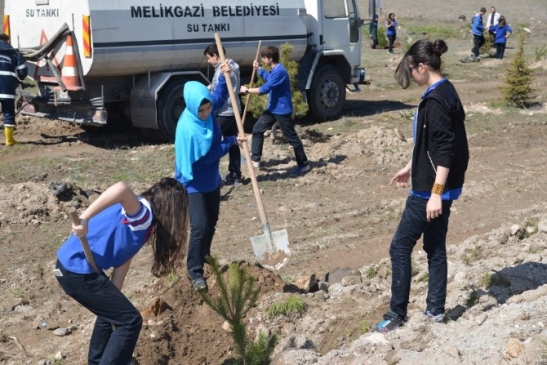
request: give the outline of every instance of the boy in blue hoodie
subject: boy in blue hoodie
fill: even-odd
[[[253,167],[259,168],[261,164],[264,137],[264,133],[272,127],[277,122],[281,129],[286,140],[293,148],[298,166],[291,173],[291,177],[297,177],[310,171],[311,167],[306,156],[303,145],[295,130],[294,123],[292,116],[293,111],[291,86],[289,74],[282,64],[279,61],[279,51],[277,47],[272,46],[268,46],[261,51],[262,62],[271,68],[269,72],[262,68],[256,60],[253,63],[254,68],[258,69],[258,74],[265,82],[262,86],[255,88],[241,87],[241,93],[248,94],[269,94],[269,98],[267,108],[255,124],[253,128],[252,147],[252,159]]]
[[[485,42],[485,38],[483,34],[484,30],[483,20],[482,17],[486,12],[486,8],[482,7],[479,12],[475,14],[472,21],[472,25],[473,41],[474,45],[472,49],[472,54],[475,58],[479,58],[479,49],[483,46]]]

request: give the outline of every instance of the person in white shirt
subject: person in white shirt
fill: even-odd
[[[491,8],[491,13],[487,16],[487,20],[485,29],[488,31],[490,27],[493,27],[497,25],[499,21],[500,15],[497,11],[496,13],[496,9],[493,5]]]

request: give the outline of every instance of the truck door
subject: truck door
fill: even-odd
[[[323,17],[322,21],[323,45],[324,49],[342,49],[349,58],[350,64],[355,65],[360,64],[360,20],[356,8],[355,0],[323,0]]]

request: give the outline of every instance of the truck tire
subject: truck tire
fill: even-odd
[[[158,121],[159,131],[154,130],[156,136],[164,142],[174,142],[178,120],[185,108],[185,104],[183,96],[183,92],[185,81],[186,80],[174,79],[167,84],[161,94],[158,104]]]
[[[330,120],[338,118],[341,114],[343,110],[346,98],[345,85],[341,72],[335,67],[331,65],[325,65],[320,68],[315,77],[309,92],[310,100],[309,105],[311,113],[315,118],[322,120]]]

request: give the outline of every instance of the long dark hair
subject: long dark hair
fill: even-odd
[[[184,256],[188,239],[189,224],[188,205],[188,195],[186,190],[182,184],[172,178],[163,178],[140,195],[145,198],[151,203],[154,219],[155,231],[150,239],[150,243],[153,249],[154,262],[151,270],[153,275],[158,277],[163,276],[174,271],[180,264]]]
[[[506,20],[505,16],[501,15],[499,18],[498,23],[499,27],[502,27],[506,26]]]
[[[447,44],[442,40],[436,40],[432,42],[426,39],[422,39],[415,42],[405,54],[395,71],[395,78],[401,87],[405,89],[409,87],[411,79],[411,71],[410,67],[416,66],[420,63],[427,65],[436,71],[440,71],[441,67],[441,55],[445,53],[448,49]]]

